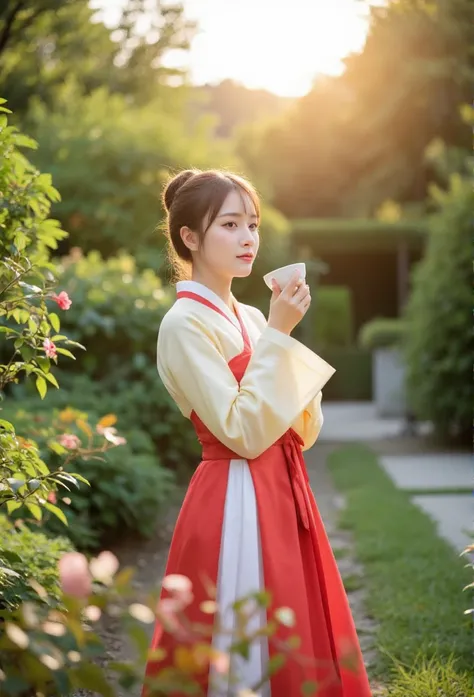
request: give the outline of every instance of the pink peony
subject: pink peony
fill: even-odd
[[[59,570],[60,584],[64,593],[80,598],[85,598],[91,593],[92,585],[92,580],[87,560],[83,554],[76,552],[71,552],[63,555],[59,561]]]
[[[56,346],[50,339],[46,338],[43,343],[43,348],[48,358],[55,358],[57,357],[57,353]]]
[[[72,302],[68,295],[66,291],[62,291],[57,295],[52,293],[51,297],[58,305],[61,310],[67,310],[71,307]]]
[[[76,449],[80,446],[81,442],[77,435],[73,434],[69,434],[65,433],[66,434],[61,434],[58,438],[58,442],[64,447],[72,450]]]

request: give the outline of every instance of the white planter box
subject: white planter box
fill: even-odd
[[[400,350],[393,348],[384,348],[373,351],[372,369],[373,373],[373,390],[374,400],[377,412],[380,417],[403,417],[405,414],[405,368]]]

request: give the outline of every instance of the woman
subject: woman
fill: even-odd
[[[208,580],[217,587],[217,601],[227,628],[232,629],[233,612],[227,611],[234,601],[260,589],[270,590],[273,608],[288,606],[295,612],[296,624],[291,630],[280,627],[278,638],[297,633],[302,641],[297,653],[309,659],[302,663],[292,657],[259,692],[266,697],[297,697],[306,678],[322,683],[317,697],[370,697],[370,691],[344,589],[309,485],[302,452],[313,445],[322,426],[321,391],[335,369],[290,335],[307,311],[311,301],[309,287],[296,276],[282,289],[274,283],[268,321],[258,309],[237,302],[231,291],[232,278],[249,276],[258,251],[260,210],[257,194],[248,181],[227,172],[185,170],[168,182],[163,198],[168,215],[167,230],[171,259],[181,272],[185,266],[193,279],[177,282],[177,300],[161,322],[158,339],[158,370],[165,386],[185,417],[191,419],[203,449],[202,460],[191,481],[177,521],[165,574],[183,574],[192,580],[194,599],[187,613],[190,620],[209,625],[213,618],[202,612],[201,602],[208,598]],[[253,643],[249,659],[232,665],[238,676],[238,683],[223,684],[209,695],[235,695],[238,688],[258,684],[274,651],[271,639]],[[170,658],[174,639],[157,624],[151,648],[164,648]],[[353,649],[356,667],[345,668],[344,652],[349,644]],[[152,676],[166,664],[155,660],[148,663],[146,675]],[[213,646],[225,650],[225,636],[213,637]],[[266,625],[266,616],[255,617],[257,627]]]

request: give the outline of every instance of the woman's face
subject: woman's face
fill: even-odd
[[[249,196],[243,190],[234,190],[229,193],[215,219],[207,230],[200,247],[193,256],[193,265],[198,270],[217,275],[224,279],[231,279],[235,277],[247,277],[251,272],[253,263],[257,254],[259,245],[258,220],[255,208]]]

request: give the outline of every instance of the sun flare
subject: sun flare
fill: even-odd
[[[296,96],[308,92],[316,74],[335,75],[343,70],[342,59],[351,52],[362,49],[367,30],[367,5],[357,0],[260,0],[185,0],[184,5],[188,16],[199,21],[200,30],[193,42],[187,62],[194,83],[213,82],[229,77],[250,87],[267,89],[281,95]]]
[[[284,96],[297,96],[307,93],[317,75],[335,75],[343,71],[342,59],[350,53],[363,48],[368,26],[368,3],[360,0],[268,0],[181,0],[186,17],[197,22],[198,31],[192,42],[190,51],[170,52],[165,60],[169,66],[187,68],[193,84],[216,83],[228,77],[250,88],[263,88]],[[125,0],[90,0],[92,6],[100,9],[105,22],[114,25]]]

